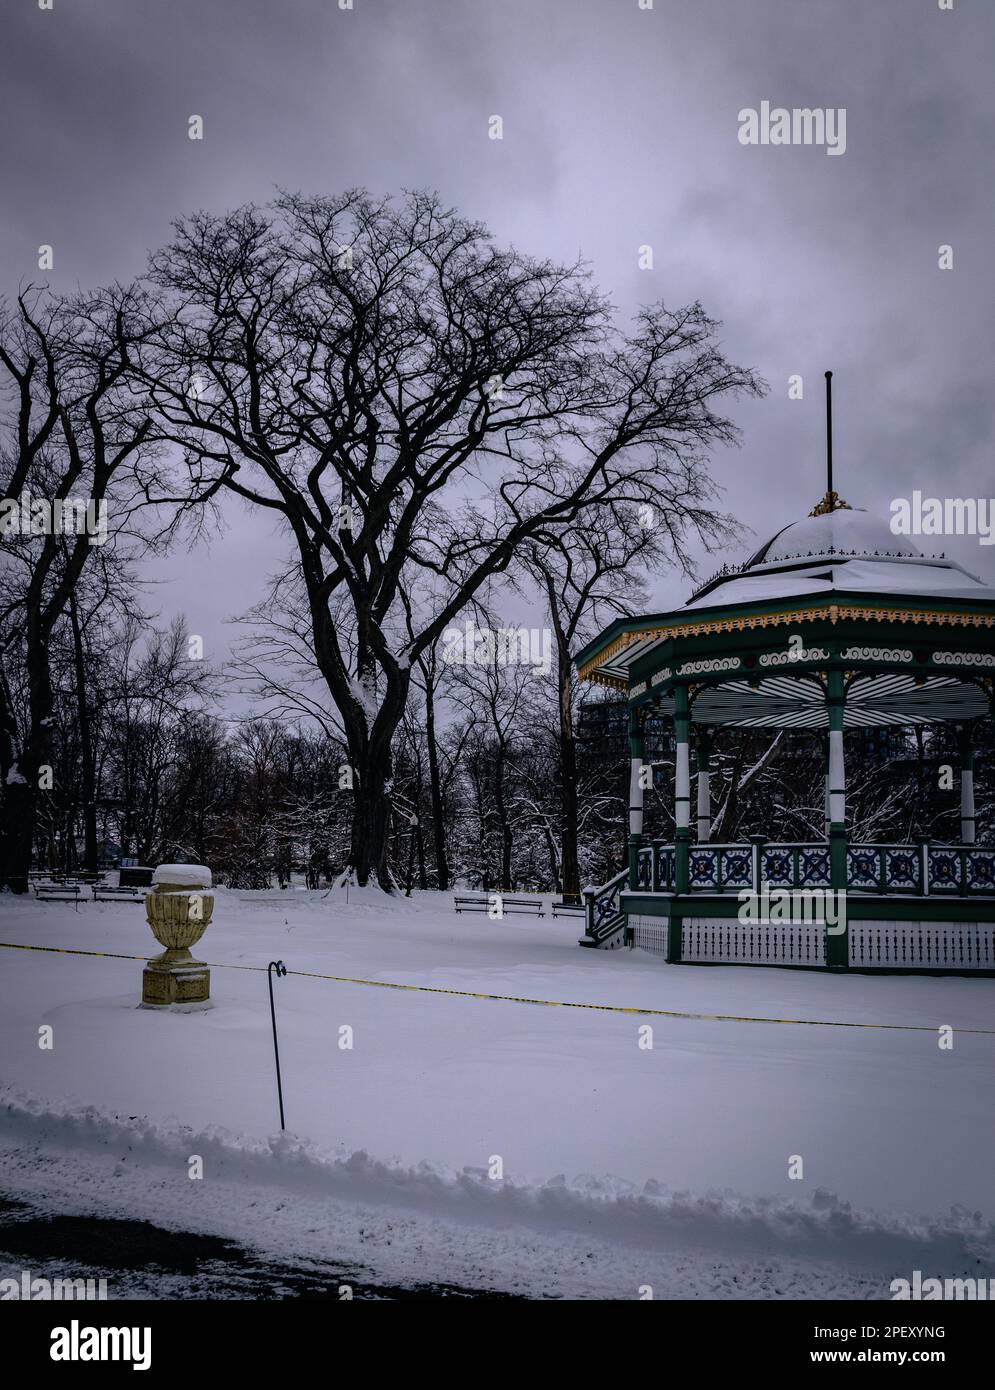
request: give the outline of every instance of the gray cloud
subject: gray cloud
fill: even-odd
[[[993,493],[990,323],[995,185],[992,175],[995,8],[959,2],[949,14],[927,0],[805,0],[658,0],[649,12],[626,0],[360,0],[347,12],[333,0],[57,0],[51,13],[23,0],[0,18],[3,200],[0,204],[0,283],[6,292],[38,276],[37,246],[54,245],[56,288],[131,277],[178,213],[268,199],[275,185],[322,192],[362,183],[377,192],[427,185],[525,250],[569,258],[582,252],[623,313],[660,296],[674,303],[698,296],[722,321],[729,354],[760,369],[774,388],[768,400],[741,407],[744,447],[713,460],[728,506],[762,536],[808,510],[823,490],[822,369],[835,368],[837,483],[848,500],[886,514],[889,500],[917,488]],[[167,612],[183,608],[216,649],[229,641],[221,620],[259,596],[267,567],[277,565],[282,544],[261,519],[232,511],[228,536],[211,556],[157,564],[157,603]],[[745,148],[737,140],[737,111],[765,100],[782,105],[847,107],[847,152],[837,159],[816,148]],[[969,540],[949,546],[967,565],[995,578],[995,556]],[[685,585],[662,575],[655,595],[661,605],[680,600]],[[788,401],[787,377],[805,375],[806,400]],[[204,142],[187,140],[187,118],[204,116]],[[954,271],[937,270],[937,247],[954,246]],[[654,246],[655,270],[637,270],[638,247]],[[487,118],[503,116],[505,140],[487,140]]]

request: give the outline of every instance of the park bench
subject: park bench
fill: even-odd
[[[72,901],[78,905],[79,901],[83,899],[83,888],[78,882],[69,882],[57,883],[51,882],[49,883],[39,883],[34,886],[35,897],[40,900],[61,901]]]
[[[464,911],[486,911],[496,904],[495,898],[500,905],[502,912],[528,912],[540,917],[544,915],[542,898],[524,898],[510,897],[501,893],[495,892],[490,894],[478,895],[454,896],[454,906],[457,913]]]
[[[558,902],[554,901],[552,905],[552,914],[554,918],[559,916],[576,917],[586,917],[586,907],[584,903],[572,903]]]
[[[129,901],[144,903],[146,894],[142,888],[127,886],[116,886],[98,883],[93,885],[92,890],[93,901]]]
[[[119,886],[147,888],[151,886],[154,871],[152,867],[132,865],[130,866],[122,866],[119,872]]]

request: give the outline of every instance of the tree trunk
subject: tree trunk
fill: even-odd
[[[564,617],[559,594],[551,572],[540,565],[539,570],[545,584],[550,618],[557,649],[558,741],[560,784],[560,891],[564,902],[577,903],[581,901],[578,851],[579,823],[576,738],[573,723],[572,693],[573,687],[570,638],[564,624]]]
[[[4,791],[4,811],[0,837],[0,879],[16,893],[27,893],[37,812],[39,784],[42,768],[51,766],[53,700],[46,642],[37,615],[29,611],[26,638],[26,652],[28,683],[28,733],[19,757],[13,762]]]
[[[504,790],[504,772],[505,758],[503,748],[496,759],[494,780],[495,808],[501,835],[501,861],[500,880],[497,886],[499,891],[510,891],[514,886],[511,881],[511,872],[513,841],[511,828],[508,819]]]
[[[84,845],[83,868],[89,872],[96,872],[98,865],[95,776],[95,763],[91,722],[87,694],[84,652],[75,591],[71,591],[69,597],[69,610],[73,641],[73,650],[81,760],[81,780]]]
[[[421,818],[420,816],[416,827],[419,885],[421,891],[427,891],[428,887],[424,838]]]
[[[311,577],[306,573],[318,664],[342,720],[352,774],[353,812],[348,868],[360,886],[368,886],[371,876],[384,891],[392,892],[395,886],[389,870],[388,845],[392,810],[393,743],[404,714],[410,682],[410,668],[396,666],[390,671],[381,670],[386,686],[378,708],[371,709],[376,672],[365,643],[358,642],[356,677],[351,678],[339,655],[327,605]]]
[[[405,896],[410,897],[413,883],[415,848],[415,827],[411,826],[409,832],[408,861],[405,882]]]
[[[435,726],[434,691],[431,673],[426,671],[425,687],[426,695],[426,731],[433,827],[433,834],[438,886],[441,891],[446,891],[450,885],[450,872],[447,855],[442,788]]]
[[[3,881],[15,894],[27,893],[32,843],[32,830],[35,812],[35,797],[28,783],[7,783],[5,788],[3,823],[0,829],[0,854],[2,860],[0,871]],[[20,761],[17,765],[19,775],[23,776]]]
[[[0,672],[0,781],[3,785],[2,817],[0,821],[0,882],[9,884],[14,891],[25,891],[12,883],[11,876],[14,871],[12,833],[20,818],[21,809],[16,782],[7,779],[21,775],[17,766],[18,731],[12,697],[5,673]]]
[[[360,886],[367,886],[372,878],[388,892],[392,887],[388,865],[388,835],[391,812],[390,781],[392,766],[389,752],[376,759],[370,758],[357,768],[358,775],[353,785],[354,806],[349,863]]]
[[[559,641],[558,677],[559,711],[559,739],[561,794],[561,861],[560,870],[562,899],[567,902],[577,903],[581,902],[578,854],[578,798],[576,740],[573,726],[572,695],[572,683],[569,652],[564,641]],[[557,623],[557,638],[561,638],[562,634]]]

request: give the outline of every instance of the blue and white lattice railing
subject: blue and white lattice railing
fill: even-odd
[[[585,890],[586,922],[585,935],[592,944],[599,946],[614,944],[614,938],[619,937],[625,925],[626,918],[620,907],[620,893],[628,884],[628,870],[626,869],[600,888]]]
[[[995,847],[917,844],[850,844],[847,849],[847,888],[857,892],[925,896],[933,893],[965,896],[984,894],[995,896]],[[744,889],[759,891],[764,886],[793,889],[830,887],[830,848],[825,842],[805,843],[756,842],[749,844],[694,844],[688,848],[689,891],[693,893],[736,893]],[[669,892],[674,888],[674,846],[657,843],[639,848],[636,864],[636,892]]]
[[[928,889],[929,893],[980,894],[995,895],[995,849],[971,846],[924,846],[928,865]]]

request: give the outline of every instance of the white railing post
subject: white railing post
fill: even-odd
[[[761,871],[761,856],[762,848],[765,842],[765,837],[761,835],[751,835],[750,839],[752,847],[752,891],[760,895],[762,890]]]

